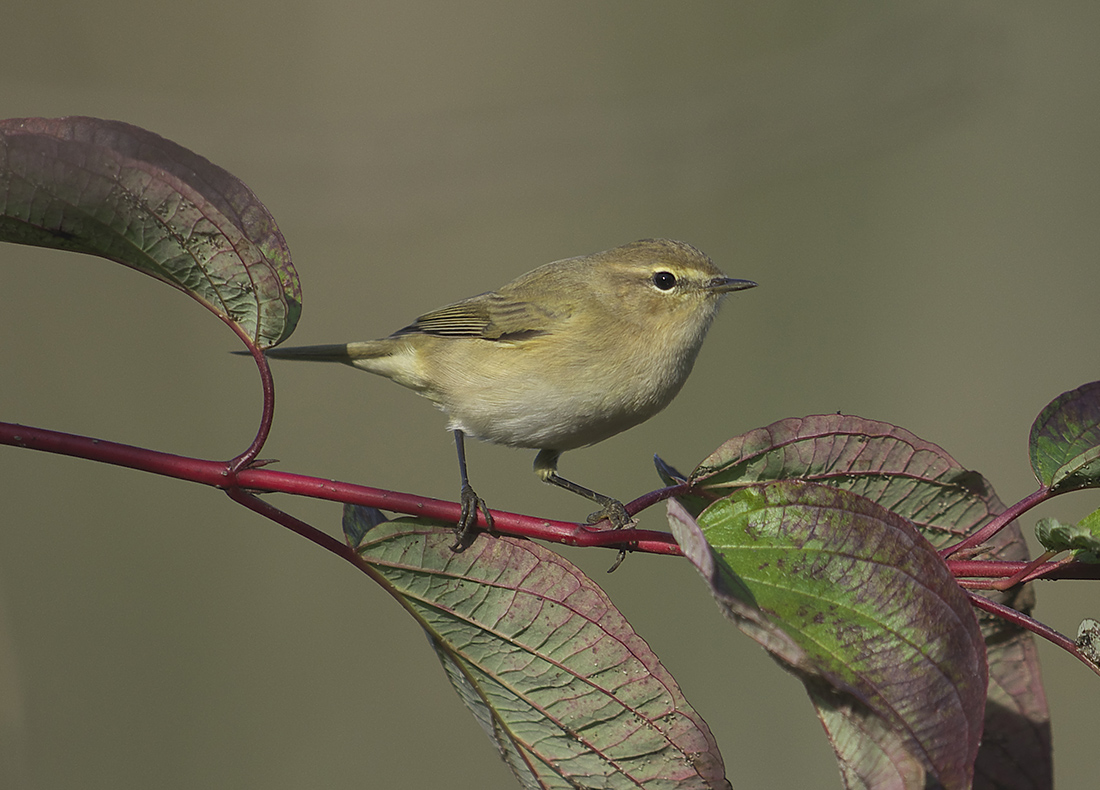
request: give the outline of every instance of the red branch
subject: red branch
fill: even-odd
[[[965,582],[966,579],[1008,579],[1029,568],[1034,563],[1022,561],[997,561],[947,560],[946,564],[959,583],[971,589],[989,589],[993,586],[987,582]],[[1074,579],[1100,579],[1100,565],[1077,562],[1058,561],[1045,563],[1033,573],[1028,574],[1026,581],[1038,579],[1051,580]]]
[[[1044,487],[1014,504],[998,515],[976,532],[972,534],[959,543],[940,550],[941,557],[948,558],[954,554],[963,552],[984,543],[1013,521],[1023,513],[1039,504],[1052,496],[1050,489]]]
[[[357,504],[457,524],[462,509],[458,503],[327,479],[254,467],[235,469],[253,449],[229,461],[196,459],[83,436],[0,422],[0,444],[98,461],[207,485],[224,490],[239,502],[241,492],[292,494],[343,503]],[[494,532],[579,547],[601,547],[668,555],[680,555],[680,550],[671,534],[660,531],[630,529],[614,530],[493,510]],[[1009,578],[1029,567],[1029,563],[963,560],[947,560],[949,569],[965,588],[991,588],[991,582],[969,580]],[[1100,579],[1100,566],[1066,561],[1045,563],[1028,574],[1028,579]],[[626,506],[631,516],[659,502],[686,492],[690,486],[682,483],[645,494]]]
[[[233,469],[240,459],[227,462],[192,458],[71,434],[0,422],[0,443],[25,448],[97,461],[203,484],[231,492],[242,489],[256,493],[278,492],[371,507],[457,524],[462,507],[457,503],[326,479],[259,468]],[[502,534],[540,539],[572,546],[620,548],[658,554],[679,554],[679,548],[669,533],[646,530],[611,530],[568,522],[555,521],[501,511],[493,511],[495,531]],[[679,493],[682,487],[676,486],[646,495],[627,506],[628,513],[634,514],[646,506]]]
[[[987,612],[1034,633],[1066,651],[1078,659],[1096,674],[1100,676],[1100,667],[1090,657],[1085,654],[1075,642],[1044,623],[1035,620],[1024,613],[975,593],[967,592],[972,605]]]
[[[0,422],[0,444],[87,459],[203,484],[223,490],[235,501],[301,535],[371,573],[351,547],[282,511],[255,494],[278,492],[372,507],[456,524],[462,511],[458,503],[251,466],[265,438],[269,420],[265,420],[248,451],[229,461],[213,461],[181,456],[82,436]],[[579,547],[601,547],[670,555],[681,553],[671,533],[635,529],[613,530],[492,510],[495,533],[538,539]],[[1100,566],[1073,562],[1026,563],[946,559],[948,567],[964,589],[994,588],[1016,578],[1100,578]],[[1097,670],[1067,638],[1019,613],[970,593],[973,604],[1030,630],[1068,650]],[[690,489],[685,482],[646,494],[625,506],[630,515]],[[269,377],[265,377],[265,415],[269,416],[274,401]],[[1011,521],[1001,516],[977,534],[995,532],[989,526]],[[948,555],[973,543],[973,536],[943,554]],[[1033,496],[1022,501],[1033,505],[1043,497]],[[1024,510],[1017,505],[1005,512],[1015,515]],[[480,525],[484,527],[484,515],[479,515]]]

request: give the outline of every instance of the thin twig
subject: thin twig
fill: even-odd
[[[998,603],[977,593],[966,591],[972,604],[976,607],[999,617],[1024,629],[1028,630],[1058,646],[1077,658],[1095,673],[1100,676],[1100,667],[1083,654],[1074,641],[1047,625],[1038,621],[1019,611],[1003,604]]]

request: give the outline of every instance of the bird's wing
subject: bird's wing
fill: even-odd
[[[496,292],[487,292],[443,307],[420,316],[414,323],[398,331],[395,335],[420,333],[443,336],[480,338],[490,340],[514,340],[548,332],[559,317],[547,310],[522,299]]]

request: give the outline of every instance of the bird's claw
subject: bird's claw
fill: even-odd
[[[478,519],[478,511],[482,513],[488,530],[493,530],[493,521],[491,512],[486,504],[469,485],[464,485],[460,494],[461,511],[460,518],[455,530],[455,543],[450,547],[453,552],[460,553],[471,545],[475,536]]]
[[[636,527],[637,521],[631,517],[622,503],[616,500],[609,500],[601,510],[591,514],[586,521],[591,525],[607,519],[615,530]],[[620,549],[617,558],[607,572],[614,572],[622,563],[626,556],[626,549]]]
[[[604,508],[589,515],[586,522],[591,525],[607,519],[611,524],[613,529],[621,529],[630,528],[636,525],[637,521],[631,517],[622,503],[616,500],[606,502]]]

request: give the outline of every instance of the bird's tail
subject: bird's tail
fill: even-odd
[[[326,362],[337,362],[352,365],[358,360],[384,356],[392,352],[392,345],[382,341],[365,341],[361,342],[293,347],[266,349],[265,354],[268,358]]]

